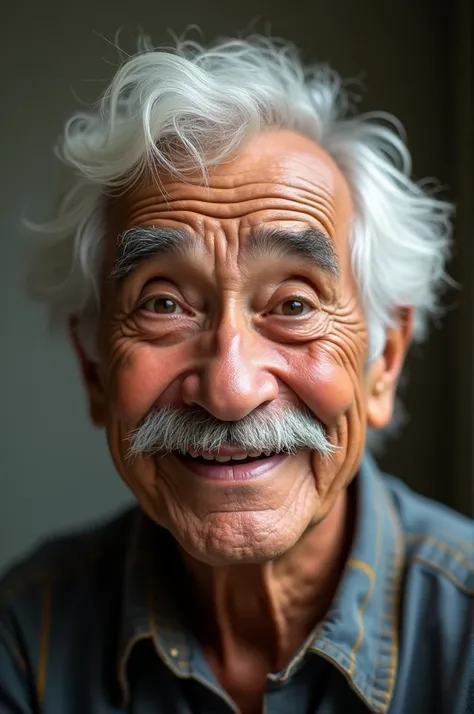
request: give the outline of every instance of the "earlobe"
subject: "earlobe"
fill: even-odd
[[[390,419],[392,406],[390,398],[391,389],[389,376],[384,350],[384,352],[371,366],[369,371],[367,387],[368,391],[367,404],[367,424],[372,428],[379,429],[384,428]]]
[[[106,420],[106,405],[105,396],[102,383],[99,372],[99,367],[98,363],[90,359],[86,353],[82,344],[79,333],[79,322],[78,317],[74,316],[69,319],[69,334],[75,352],[78,359],[84,386],[86,387],[89,403],[89,411],[91,419],[94,425],[101,428],[105,426]]]
[[[383,378],[373,385],[369,393],[367,407],[367,423],[371,428],[380,429],[384,428],[390,421],[393,412],[396,387],[396,383]]]
[[[392,418],[394,407],[397,386],[411,338],[413,326],[413,310],[409,308],[404,308],[399,311],[399,320],[397,325],[387,330],[385,346],[383,353],[370,368],[368,377],[367,420],[368,426],[377,429],[385,428]]]

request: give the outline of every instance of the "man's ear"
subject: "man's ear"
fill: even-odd
[[[414,312],[412,308],[401,308],[399,312],[398,324],[387,330],[384,351],[369,368],[367,383],[368,396],[367,401],[367,423],[370,428],[381,429],[388,425],[393,414],[397,384],[404,362],[405,357],[412,337]]]
[[[87,391],[89,403],[89,411],[91,419],[94,425],[98,427],[104,427],[106,423],[106,405],[105,394],[99,372],[99,365],[88,356],[85,351],[81,341],[78,328],[79,324],[78,318],[74,316],[69,319],[68,325],[70,338],[80,366],[83,382]]]

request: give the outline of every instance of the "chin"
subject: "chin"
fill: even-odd
[[[230,519],[226,513],[225,524],[220,517],[213,523],[203,523],[201,529],[196,533],[189,532],[183,534],[170,531],[183,549],[191,556],[197,560],[211,566],[219,566],[243,564],[257,564],[274,560],[290,550],[304,533],[305,527],[297,530],[284,527],[269,529],[267,522],[264,529],[260,523],[248,523],[257,519],[249,518],[249,514],[235,513]]]

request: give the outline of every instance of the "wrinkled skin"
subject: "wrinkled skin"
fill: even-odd
[[[109,205],[109,231],[104,269],[99,365],[88,362],[75,336],[89,392],[94,423],[106,427],[113,463],[148,515],[174,535],[211,611],[210,601],[216,601],[216,646],[208,646],[208,657],[221,680],[245,712],[258,711],[265,673],[285,663],[326,608],[334,592],[351,536],[347,486],[356,473],[362,455],[367,424],[382,428],[390,419],[396,382],[410,335],[410,312],[405,310],[403,323],[388,332],[385,352],[367,369],[368,330],[350,263],[348,236],[354,208],[347,182],[333,160],[313,142],[290,131],[274,130],[252,139],[233,160],[212,170],[207,187],[197,180],[185,183],[161,173],[159,184],[148,178]],[[175,456],[127,458],[127,436],[154,405],[197,405],[223,421],[237,420],[269,402],[304,404],[324,423],[337,452],[329,461],[305,450],[289,457],[267,477],[248,482],[210,483],[191,474]],[[280,256],[271,251],[251,256],[246,248],[249,232],[260,226],[301,230],[316,226],[331,239],[341,267],[337,278],[297,257]],[[125,281],[108,280],[116,252],[117,236],[132,226],[184,227],[194,237],[192,251],[146,259]],[[244,654],[231,634],[250,631]],[[300,300],[303,314],[287,314],[289,299]],[[238,683],[255,677],[255,696]],[[247,605],[237,604],[240,587],[247,587]],[[164,311],[162,297],[172,301]]]

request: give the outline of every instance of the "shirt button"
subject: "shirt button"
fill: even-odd
[[[173,647],[174,648],[170,648],[169,653],[171,657],[176,658],[179,656],[179,651],[177,648]]]

